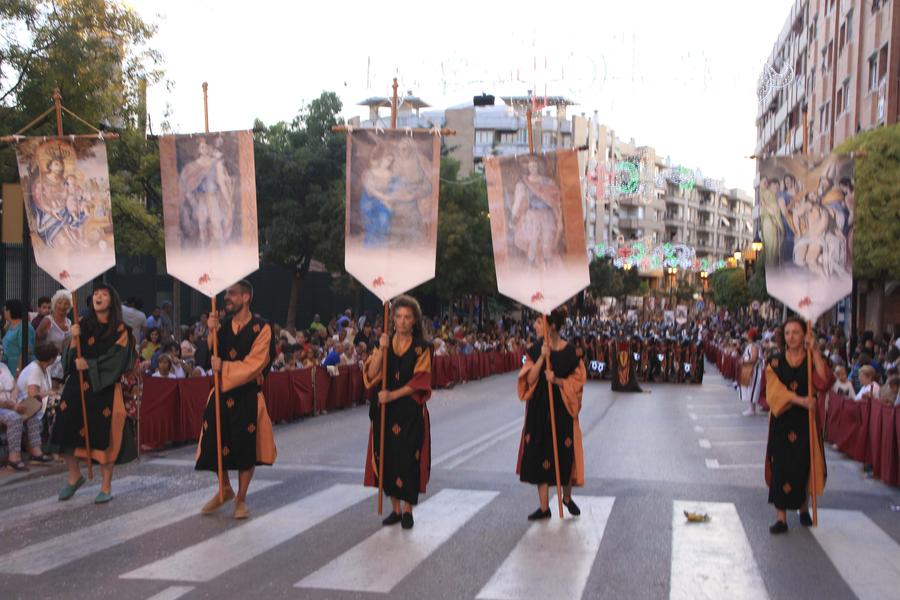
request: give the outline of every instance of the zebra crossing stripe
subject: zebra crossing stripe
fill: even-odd
[[[147,599],[148,600],[175,600],[196,589],[192,586],[171,586]]]
[[[731,600],[766,600],[768,595],[744,529],[734,503],[692,502],[676,500],[673,502],[670,588],[670,600],[692,600],[696,598],[727,598]],[[684,511],[704,513],[709,514],[709,521],[701,523],[687,523]]]
[[[819,509],[819,525],[811,529],[812,534],[826,553],[840,575],[860,600],[895,598],[900,594],[900,545],[864,514],[860,511],[829,509]]]
[[[100,483],[84,486],[73,498],[65,502],[60,502],[56,494],[46,498],[0,511],[0,533],[13,528],[20,527],[53,514],[64,510],[71,514],[72,509],[93,505],[94,498],[99,489]],[[112,492],[116,495],[123,495],[141,489],[157,485],[168,478],[163,477],[149,476],[144,477],[129,476],[113,480]]]
[[[497,496],[499,492],[452,489],[444,489],[413,510],[417,524],[412,530],[403,530],[399,525],[384,528],[295,584],[296,588],[307,588],[388,593],[462,527],[479,511]],[[371,560],[375,556],[391,557],[385,561]]]
[[[576,599],[581,597],[603,537],[615,498],[581,496],[576,499],[582,511],[581,517],[558,519],[555,510],[557,502],[554,497],[549,503],[555,514],[550,520],[535,523],[530,526],[507,558],[476,597],[480,600],[507,600],[541,598],[559,598]]]
[[[359,485],[337,484],[258,517],[223,533],[120,576],[124,579],[142,579],[199,582],[206,582],[251,560],[376,493],[374,489]],[[236,552],[222,553],[220,548],[236,548]]]
[[[218,489],[213,486],[155,503],[145,508],[116,516],[100,522],[0,556],[0,573],[38,575],[110,548],[150,532],[192,517],[199,518],[198,510]],[[280,483],[280,481],[269,481],[261,480],[254,483],[251,494]]]

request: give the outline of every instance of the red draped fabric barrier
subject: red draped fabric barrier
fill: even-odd
[[[263,388],[269,414],[273,422],[287,422],[321,412],[351,407],[366,402],[369,396],[364,387],[362,371],[358,365],[339,366],[338,375],[332,376],[322,367],[270,373],[266,375]],[[144,376],[144,391],[141,406],[141,444],[143,449],[158,449],[170,444],[197,441],[202,425],[202,418],[212,385],[212,377],[191,378],[178,380]],[[435,357],[433,363],[433,380],[435,389],[458,383],[481,378],[496,373],[515,371],[520,367],[522,353],[490,352],[463,356],[459,355]]]
[[[867,443],[864,463],[873,465],[873,473],[879,472],[882,460],[881,455],[881,446],[882,424],[883,415],[887,408],[885,405],[878,401],[874,401],[869,403],[869,417],[867,427]]]
[[[178,384],[177,388],[179,399],[179,427],[174,441],[179,442],[194,441],[198,440],[202,424],[203,416],[213,384],[211,376],[177,380]],[[146,397],[146,387],[144,393]]]
[[[140,411],[141,424],[140,429],[140,446],[145,449],[158,449],[175,440],[180,419],[179,410],[179,397],[177,380],[160,378],[144,377],[143,386],[143,394]]]
[[[867,437],[867,429],[869,413],[869,401],[860,402],[846,401],[843,406],[839,423],[839,430],[837,444],[840,450],[856,461],[862,462],[866,459]]]
[[[830,391],[826,421],[826,438],[830,443],[837,444],[841,425],[840,421],[843,410],[844,403],[848,401],[853,402],[842,395]]]

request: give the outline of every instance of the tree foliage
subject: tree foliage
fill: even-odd
[[[726,307],[731,310],[735,310],[749,303],[750,295],[743,268],[727,268],[716,271],[709,276],[710,286],[713,292],[715,301],[717,305]]]
[[[642,292],[642,282],[637,269],[624,270],[616,268],[609,257],[603,257],[592,260],[589,266],[590,280],[589,292],[596,297],[610,297],[619,298],[629,295],[635,295]]]
[[[881,280],[900,279],[900,253],[897,246],[900,235],[900,146],[900,124],[887,127],[881,127],[861,133],[841,144],[835,151],[843,153],[860,151],[865,154],[855,160],[855,191],[853,257],[854,277]]]
[[[159,56],[149,45],[156,28],[122,3],[111,0],[68,0],[64,3],[45,0],[0,0],[0,19],[3,23],[0,38],[0,133],[15,133],[53,105],[53,89],[60,88],[64,105],[94,127],[117,130],[121,139],[107,143],[117,253],[121,255],[151,254],[159,258],[162,254],[162,234],[159,213],[159,165],[157,144],[146,140],[143,128],[145,104],[143,98],[145,86],[160,79]],[[0,148],[0,181],[18,180],[14,146]],[[52,112],[46,119],[27,131],[28,135],[56,135],[56,123]],[[66,133],[86,133],[92,130],[65,113],[63,119]]]
[[[293,273],[286,325],[293,326],[299,299],[300,288],[314,258],[323,262],[328,269],[336,271],[343,269],[344,197],[344,169],[346,146],[344,135],[332,133],[331,128],[340,122],[338,117],[342,104],[334,92],[323,92],[319,97],[305,106],[291,122],[278,122],[268,127],[258,120],[255,126],[255,149],[257,200],[264,261],[289,268]]]
[[[749,295],[751,299],[761,302],[769,301],[770,297],[767,291],[765,261],[757,259],[753,273],[747,282]]]

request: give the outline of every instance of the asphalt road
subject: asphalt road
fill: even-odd
[[[152,455],[116,471],[112,503],[95,507],[96,481],[65,504],[54,500],[63,475],[47,476],[0,487],[0,598],[368,598],[386,594],[396,598],[900,598],[900,511],[900,491],[865,477],[859,465],[829,450],[828,486],[819,506],[819,528],[803,529],[792,515],[789,534],[773,538],[767,531],[774,518],[763,479],[766,418],[741,417],[735,391],[710,367],[703,386],[651,385],[645,394],[613,394],[607,381],[587,384],[581,418],[586,458],[586,485],[574,493],[584,514],[532,524],[524,518],[538,506],[535,488],[518,482],[514,470],[524,407],[516,400],[514,375],[498,376],[436,392],[430,402],[434,466],[428,491],[417,508],[415,529],[381,528],[374,492],[360,485],[368,429],[367,410],[361,407],[275,427],[279,456],[275,468],[258,468],[249,500],[252,518],[235,522],[226,508],[210,518],[198,515],[199,507],[214,493],[215,477],[194,471],[192,446]],[[685,509],[711,515],[707,523],[686,524]]]

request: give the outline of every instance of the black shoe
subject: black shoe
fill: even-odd
[[[411,512],[404,512],[401,518],[401,527],[406,530],[412,529],[414,525],[414,521],[413,516]]]
[[[551,517],[551,512],[549,508],[547,510],[543,510],[539,508],[528,516],[528,520],[533,521],[546,519]]]
[[[804,511],[799,513],[799,519],[802,526],[807,527],[811,527],[813,524],[813,520],[808,511]]]
[[[382,522],[383,526],[388,526],[396,524],[401,522],[401,515],[395,512],[391,512],[391,514],[386,517]]]
[[[770,533],[774,535],[786,533],[788,532],[788,527],[785,521],[777,520],[769,529]]]
[[[566,507],[570,515],[575,516],[579,516],[581,513],[580,509],[571,497],[568,501],[564,500],[563,503]]]

